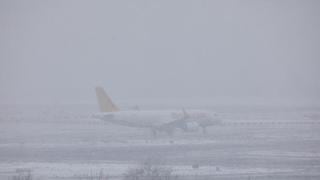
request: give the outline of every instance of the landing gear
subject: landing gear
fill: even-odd
[[[151,132],[153,136],[153,138],[157,138],[159,133],[164,132],[162,133],[166,133],[169,137],[173,137],[175,130],[174,128],[153,128],[152,127]]]
[[[174,129],[172,128],[170,128],[166,130],[166,134],[167,133],[169,137],[173,137],[174,133]]]
[[[153,138],[157,138],[158,132],[154,127],[152,130],[151,128],[151,130],[153,137]]]

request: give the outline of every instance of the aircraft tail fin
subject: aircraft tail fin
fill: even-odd
[[[98,101],[99,107],[101,112],[114,112],[119,111],[119,108],[113,103],[111,99],[106,93],[102,87],[97,87],[95,88],[96,94],[96,96]]]

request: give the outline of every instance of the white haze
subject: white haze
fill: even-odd
[[[115,101],[137,103],[147,100],[157,103],[166,101],[188,103],[203,101],[214,104],[309,105],[319,105],[320,93],[320,1],[275,0],[255,1],[242,0],[238,1],[200,1],[194,0],[136,1],[81,1],[77,0],[61,1],[34,0],[28,1],[0,0],[0,99],[2,104],[39,103],[95,103],[94,86],[103,86]]]

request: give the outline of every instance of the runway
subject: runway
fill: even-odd
[[[270,123],[260,123],[256,120],[244,117],[245,123],[232,119],[231,115],[225,114],[226,124],[209,128],[207,135],[200,132],[185,133],[178,131],[171,137],[165,134],[160,134],[157,138],[152,137],[149,130],[123,127],[112,125],[88,118],[74,118],[64,121],[49,120],[45,121],[28,119],[16,121],[1,121],[0,166],[0,178],[5,179],[11,177],[20,170],[30,170],[35,177],[46,179],[75,179],[88,176],[103,171],[112,179],[121,179],[124,173],[130,168],[135,167],[149,159],[153,159],[163,166],[170,167],[175,175],[181,179],[285,179],[320,179],[320,127],[316,120],[308,121],[290,116],[284,121],[274,118],[277,123],[266,120]]]

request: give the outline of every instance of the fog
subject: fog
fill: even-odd
[[[139,102],[143,99],[148,100],[168,100],[177,99],[182,102],[209,99],[212,104],[253,104],[318,105],[320,98],[320,60],[320,38],[319,1],[276,0],[264,1],[237,0],[233,1],[186,1],[182,0],[168,1],[80,1],[76,0],[64,1],[34,1],[14,1],[1,0],[0,5],[0,102],[5,104],[36,103],[95,103],[94,86],[103,86],[114,99],[131,103]]]
[[[0,0],[0,179],[9,180],[196,180],[320,180],[320,1],[315,0],[30,0]]]

